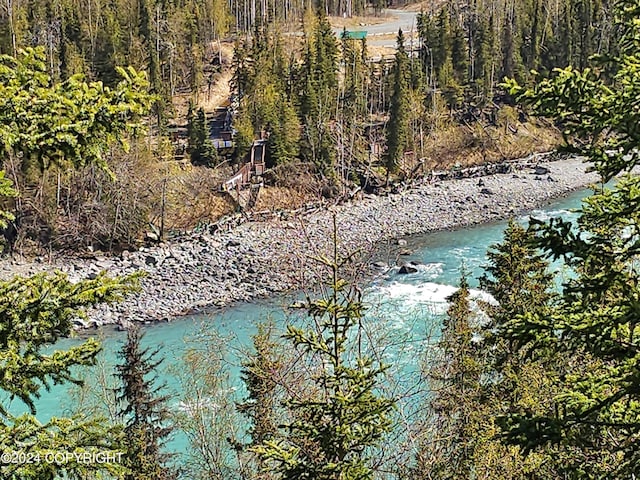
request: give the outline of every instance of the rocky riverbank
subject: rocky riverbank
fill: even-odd
[[[364,196],[344,204],[297,215],[284,214],[266,221],[244,223],[227,231],[220,229],[186,235],[180,240],[112,257],[97,255],[92,259],[58,259],[51,262],[37,261],[3,260],[0,276],[6,278],[16,274],[26,275],[45,270],[59,269],[74,279],[90,278],[105,269],[110,275],[121,275],[144,269],[148,274],[142,281],[142,291],[118,305],[104,306],[90,313],[89,326],[137,321],[161,321],[209,307],[226,305],[279,293],[313,282],[311,257],[327,250],[332,230],[332,214],[336,215],[340,245],[343,251],[374,251],[383,241],[402,245],[402,237],[425,232],[462,227],[512,216],[537,207],[597,180],[597,175],[585,173],[585,167],[578,158],[541,163],[526,161],[509,165],[508,172],[480,177],[432,181],[427,179],[387,196]]]

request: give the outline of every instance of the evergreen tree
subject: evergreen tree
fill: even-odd
[[[394,174],[398,172],[406,149],[409,143],[408,104],[407,96],[408,86],[407,77],[408,57],[404,48],[404,38],[402,30],[400,28],[397,38],[397,50],[395,58],[394,73],[394,88],[391,100],[390,115],[386,130],[387,150],[385,157],[385,164],[388,174]]]
[[[435,76],[435,57],[434,59],[436,42],[436,27],[431,15],[422,12],[417,16],[418,33],[420,38],[421,46],[420,58],[423,64],[423,67],[429,80],[429,86],[433,85],[433,80]]]
[[[529,310],[549,306],[556,296],[553,292],[553,276],[548,269],[548,263],[533,246],[534,237],[532,233],[511,219],[504,233],[504,242],[492,246],[486,255],[490,263],[484,268],[485,272],[480,279],[480,287],[491,294],[498,304],[498,310],[492,309],[491,317],[494,322],[500,319],[507,319],[512,316],[524,313]],[[496,326],[495,322],[492,327]]]
[[[434,462],[426,466],[428,475],[434,478],[449,479],[472,478],[474,470],[474,452],[476,444],[480,443],[479,432],[479,425],[487,409],[480,408],[478,400],[481,388],[480,381],[483,368],[479,353],[480,345],[474,338],[473,316],[470,306],[470,291],[465,275],[462,275],[459,289],[446,300],[451,303],[443,326],[442,336],[438,344],[441,354],[441,364],[429,373],[433,380],[432,388],[434,395],[431,405],[437,417],[437,438],[442,439],[435,442]]]
[[[238,404],[237,408],[249,421],[249,428],[250,442],[239,446],[240,450],[247,451],[247,447],[258,447],[270,441],[276,441],[280,434],[278,427],[281,420],[282,411],[282,390],[281,386],[287,365],[281,346],[273,336],[273,323],[259,323],[258,331],[252,338],[255,351],[243,362],[241,374],[248,393],[244,401]],[[274,478],[268,471],[267,465],[262,458],[256,455],[252,448],[253,456],[249,464],[254,471],[250,478],[267,479]]]
[[[118,140],[126,144],[126,135],[134,133],[140,129],[140,116],[148,112],[152,98],[147,92],[148,84],[144,75],[132,69],[117,69],[123,80],[113,89],[104,86],[100,83],[86,83],[82,77],[75,76],[62,83],[54,83],[46,69],[46,57],[42,48],[22,50],[18,57],[0,56],[0,137],[6,147],[5,154],[23,157],[23,170],[34,168],[41,171],[51,166],[80,168],[93,163],[108,172],[108,167],[103,155],[112,143]],[[34,97],[41,100],[34,103]]]
[[[479,95],[482,98],[490,100],[492,96],[494,77],[493,73],[494,69],[494,53],[496,41],[493,33],[492,22],[486,19],[482,19],[477,22],[474,34],[474,45],[476,46],[475,55],[473,59],[474,71],[474,81],[477,86]]]
[[[299,153],[300,129],[300,123],[295,109],[291,102],[285,99],[284,92],[280,96],[279,106],[274,124],[271,127],[271,132],[269,138],[269,154],[272,164],[279,165],[285,164],[294,160],[298,157]]]
[[[239,411],[247,416],[252,424],[249,431],[251,437],[251,445],[255,446],[263,444],[267,441],[274,439],[277,433],[276,399],[277,381],[276,377],[283,367],[281,355],[277,352],[279,346],[272,337],[272,325],[260,323],[258,327],[258,331],[252,338],[255,352],[247,361],[243,362],[242,379],[247,387],[248,393],[246,401],[238,405]]]
[[[437,31],[436,34],[433,49],[434,69],[439,73],[444,64],[452,59],[452,45],[453,41],[450,22],[450,15],[448,7],[444,6],[441,10],[438,16],[436,24]]]
[[[125,480],[161,480],[174,478],[173,472],[166,465],[166,455],[161,452],[162,447],[172,429],[168,424],[169,413],[167,405],[168,397],[159,393],[163,387],[156,385],[156,378],[149,378],[163,361],[156,359],[160,349],[151,350],[141,346],[142,335],[138,326],[133,325],[128,329],[127,340],[118,354],[122,362],[116,368],[122,384],[118,391],[117,399],[121,405],[119,413],[125,424],[125,432],[127,443],[123,462],[128,471]]]
[[[523,315],[550,315],[561,297],[554,290],[554,277],[548,269],[548,262],[535,246],[535,234],[510,221],[502,243],[493,246],[488,253],[490,263],[485,269],[491,276],[483,275],[479,283],[497,300],[497,305],[485,305],[491,319],[482,330],[488,352],[488,375],[494,380],[485,386],[484,403],[489,409],[488,416],[496,429],[510,416],[525,415],[551,418],[558,408],[557,398],[562,395],[565,378],[570,378],[587,368],[594,368],[598,363],[582,349],[571,352],[558,352],[555,347],[557,340],[550,331],[545,335],[520,336],[518,341],[514,343],[511,329],[519,322],[513,319]],[[611,456],[606,450],[585,452],[571,444],[561,445],[550,444],[535,448],[535,455],[523,455],[504,446],[512,462],[512,470],[531,477],[535,472],[536,478],[555,478],[574,477],[580,470],[587,470],[599,478],[610,470]]]
[[[637,290],[638,280],[635,265],[637,253],[635,226],[638,222],[638,179],[632,177],[621,181],[611,190],[601,190],[584,202],[577,225],[556,218],[547,222],[533,221],[536,245],[552,258],[559,259],[574,273],[563,285],[561,303],[551,311],[529,311],[512,319],[506,329],[509,341],[517,345],[535,342],[571,356],[584,354],[593,358],[588,367],[565,377],[555,414],[551,416],[515,415],[504,421],[510,440],[530,449],[552,442],[573,446],[588,455],[595,452],[608,452],[618,460],[609,464],[605,475],[609,478],[626,478],[637,472],[640,459],[638,452],[640,426],[636,381],[640,359],[638,353]],[[562,119],[565,136],[572,149],[586,155],[605,180],[638,164],[638,113],[632,106],[640,94],[636,75],[640,67],[636,54],[640,45],[637,19],[640,3],[636,0],[624,0],[619,3],[620,28],[623,33],[620,56],[613,59],[618,68],[611,85],[602,71],[566,69],[557,71],[553,77],[539,82],[531,91],[511,80],[507,84],[511,93],[521,101],[531,105],[536,113]]]
[[[343,33],[343,42],[342,53],[344,65],[344,79],[340,104],[339,120],[339,151],[342,157],[343,172],[346,181],[353,170],[353,166],[367,158],[368,143],[364,136],[362,125],[362,120],[368,117],[368,86],[369,74],[367,62],[366,40],[358,41],[347,38]]]
[[[465,33],[458,21],[453,24],[452,31],[451,57],[456,80],[460,85],[468,83],[469,73],[469,54],[467,48],[467,43],[465,40]]]
[[[331,182],[336,182],[336,171],[335,167],[336,153],[335,142],[330,127],[330,121],[335,118],[335,112],[337,85],[337,48],[336,39],[325,15],[322,10],[318,10],[314,29],[306,40],[303,76],[301,80],[302,90],[300,101],[302,118],[304,124],[301,151],[304,158],[317,167],[321,174]]]
[[[373,361],[349,349],[349,340],[361,321],[364,311],[359,290],[340,277],[340,272],[350,260],[339,258],[334,218],[333,259],[324,258],[320,260],[329,270],[328,292],[319,299],[307,299],[304,306],[318,327],[317,331],[288,326],[285,337],[309,359],[316,358],[320,371],[311,380],[308,398],[291,398],[287,404],[295,414],[294,420],[284,426],[281,439],[267,441],[255,450],[281,479],[311,478],[321,480],[338,480],[373,479],[373,472],[369,460],[372,450],[378,447],[383,436],[390,428],[389,414],[394,402],[379,395],[376,390],[378,379],[384,368]]]
[[[194,115],[194,105],[190,102],[187,118],[188,154],[189,152],[192,163],[196,165],[214,165],[217,160],[217,152],[210,138],[209,129],[206,115],[202,107],[198,108]]]
[[[3,462],[0,468],[1,478],[38,479],[71,476],[82,478],[103,474],[123,475],[123,468],[118,462],[92,463],[72,461],[64,463],[46,462],[46,456],[52,452],[73,452],[79,454],[107,453],[115,455],[122,453],[122,437],[118,428],[105,424],[104,419],[81,416],[54,418],[43,424],[35,417],[36,411],[35,402],[39,397],[42,388],[48,389],[52,385],[70,382],[78,384],[76,368],[92,366],[101,347],[93,337],[66,350],[51,350],[52,346],[60,339],[72,335],[74,323],[84,315],[84,309],[119,300],[137,288],[137,277],[111,279],[102,274],[92,280],[73,282],[61,273],[51,274],[41,273],[28,278],[16,277],[9,281],[0,282],[0,314],[3,320],[0,330],[0,357],[2,361],[2,373],[0,387],[7,396],[7,401],[1,405],[0,447],[6,452],[15,452],[32,458],[32,462],[21,461]],[[15,413],[16,405],[9,402],[17,398],[27,406],[28,412],[10,415],[9,408]]]

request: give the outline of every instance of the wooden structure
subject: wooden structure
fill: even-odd
[[[259,182],[252,182],[252,179],[262,177],[265,171],[266,139],[261,139],[253,142],[251,149],[248,155],[248,161],[243,164],[237,172],[223,183],[221,188],[223,191],[230,192],[234,191],[238,192],[253,183],[261,183]]]

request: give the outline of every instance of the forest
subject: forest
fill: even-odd
[[[421,6],[413,36],[398,35],[396,52],[373,57],[366,41],[335,37],[329,19],[351,14],[377,15],[381,5],[328,1],[319,8],[294,2],[157,1],[85,2],[7,0],[0,10],[0,52],[13,56],[26,47],[41,48],[42,70],[51,85],[82,75],[85,80],[114,88],[121,79],[117,68],[127,65],[147,75],[153,100],[147,135],[130,138],[131,149],[127,152],[112,143],[103,155],[112,172],[128,172],[107,188],[100,170],[51,168],[37,179],[27,180],[16,161],[8,172],[17,188],[30,199],[17,205],[20,248],[72,249],[79,244],[102,250],[130,248],[150,232],[152,237],[214,221],[238,208],[233,198],[215,193],[220,183],[243,163],[250,146],[255,139],[266,138],[268,174],[264,198],[260,208],[289,208],[324,197],[346,198],[356,190],[379,191],[394,182],[406,182],[430,171],[507,160],[556,147],[561,141],[559,130],[547,122],[535,120],[514,106],[512,97],[499,85],[506,76],[527,84],[559,67],[585,68],[590,57],[616,55],[620,33],[615,20],[613,2],[572,0],[429,2]],[[233,149],[218,150],[208,141],[210,115],[233,98]],[[192,168],[179,160],[183,143],[193,163],[213,168]],[[93,226],[88,230],[83,211],[92,210]],[[22,158],[16,146],[14,159]],[[217,98],[212,91],[226,92]]]
[[[292,306],[307,321],[293,321],[279,334],[267,323],[260,325],[240,368],[245,397],[240,403],[228,396],[228,374],[220,364],[220,338],[208,331],[202,348],[189,350],[183,366],[183,391],[194,409],[175,412],[154,375],[163,364],[158,349],[142,347],[140,330],[132,325],[109,382],[99,375],[100,343],[91,338],[65,350],[51,351],[51,345],[72,333],[75,318],[89,307],[118,301],[139,291],[142,274],[113,279],[102,273],[75,283],[62,273],[43,273],[0,282],[0,388],[6,395],[0,406],[0,476],[9,479],[298,479],[339,480],[388,479],[633,479],[640,471],[640,373],[638,273],[640,178],[624,175],[609,189],[603,183],[636,167],[639,161],[640,1],[557,0],[432,2],[418,15],[418,49],[399,31],[392,59],[371,60],[366,41],[335,37],[328,15],[379,13],[384,5],[337,1],[311,7],[297,2],[139,1],[133,2],[4,0],[0,28],[0,138],[3,143],[0,226],[7,232],[18,230],[25,244],[67,251],[88,245],[107,250],[137,245],[158,212],[185,201],[180,192],[166,187],[171,177],[180,175],[168,126],[177,120],[173,97],[185,91],[190,99],[189,152],[200,160],[192,178],[240,161],[255,138],[264,137],[274,186],[291,188],[303,178],[317,182],[320,195],[338,197],[347,189],[374,183],[380,190],[409,179],[429,157],[428,143],[443,132],[461,131],[468,152],[501,132],[508,138],[524,125],[557,130],[566,151],[584,156],[603,181],[584,202],[574,223],[558,218],[509,224],[502,241],[490,248],[480,285],[496,302],[471,301],[468,275],[463,271],[433,348],[420,352],[422,404],[409,423],[398,418],[398,400],[381,388],[389,366],[376,354],[377,340],[361,336],[365,310],[355,253],[340,251],[335,221],[332,253],[315,258],[326,279],[319,291]],[[213,152],[202,130],[207,115],[198,103],[203,91],[226,67],[237,102],[235,149],[225,158]],[[98,389],[98,403],[44,424],[35,418],[37,398],[52,385],[80,384]],[[192,454],[187,464],[175,465],[165,445],[175,430],[187,436]],[[118,454],[122,462],[45,461],[57,452]],[[9,407],[16,398],[26,404],[27,412],[15,416]],[[233,55],[224,66],[222,42],[233,43]]]

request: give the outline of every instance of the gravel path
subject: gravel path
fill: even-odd
[[[341,205],[299,216],[270,221],[245,223],[227,232],[192,233],[179,241],[133,252],[125,252],[119,257],[97,257],[92,260],[61,259],[54,262],[4,260],[0,265],[0,278],[7,278],[16,274],[27,275],[38,271],[60,269],[74,279],[89,278],[104,269],[112,275],[126,274],[140,269],[149,272],[142,282],[143,291],[118,305],[102,307],[90,314],[89,326],[130,321],[152,321],[165,320],[212,306],[221,306],[275,294],[312,281],[309,274],[312,270],[310,256],[325,252],[332,230],[332,214],[336,214],[340,243],[343,251],[351,251],[357,248],[372,251],[384,241],[394,242],[405,236],[437,230],[457,228],[508,217],[545,205],[551,200],[598,180],[597,175],[585,173],[585,167],[577,158],[515,168],[512,172],[481,177],[416,184],[406,190],[386,196],[367,196]]]

